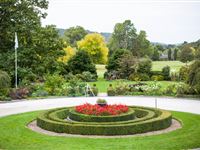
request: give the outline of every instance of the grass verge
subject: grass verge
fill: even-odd
[[[35,119],[39,112],[32,112],[28,113],[20,114],[6,117],[0,118],[0,149],[13,150],[34,150],[38,149],[47,150],[92,150],[109,150],[114,149],[119,150],[123,149],[124,150],[136,149],[143,150],[156,150],[160,149],[165,150],[171,150],[190,149],[200,147],[200,115],[178,112],[171,112],[175,117],[181,119],[183,123],[183,128],[172,132],[160,135],[157,135],[142,137],[114,138],[110,139],[99,139],[67,137],[57,137],[45,135],[34,132],[27,128],[26,129],[26,124]]]

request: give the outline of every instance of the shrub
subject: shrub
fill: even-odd
[[[133,73],[135,74],[131,74],[129,77],[129,80],[134,81],[149,81],[150,79],[148,75],[149,74],[141,73]]]
[[[27,88],[20,88],[16,89],[13,89],[10,93],[10,97],[13,99],[23,99],[28,97],[29,93],[29,89]]]
[[[189,85],[195,89],[198,94],[200,94],[200,60],[196,60],[194,63],[189,66],[189,74],[188,81]]]
[[[97,89],[96,84],[93,84],[92,88],[91,88],[94,95],[97,96],[98,94],[98,87]],[[93,96],[91,92],[90,96]]]
[[[122,82],[118,82],[120,83],[116,84],[115,89],[114,87],[115,95],[126,95],[130,90],[130,86],[129,88],[128,84]]]
[[[183,63],[190,61],[192,61],[194,59],[195,55],[195,49],[194,48],[187,45],[185,45],[181,50],[179,54],[180,61],[185,62]]]
[[[96,79],[97,77],[96,68],[87,52],[83,51],[78,51],[68,62],[68,66],[70,71],[74,74],[81,74],[85,71],[88,71],[95,76]]]
[[[189,73],[189,66],[185,65],[187,66],[182,66],[179,71],[179,78],[181,81],[185,81],[185,83],[188,79]]]
[[[67,95],[70,96],[74,96],[72,97],[77,96],[81,96],[85,94],[85,90],[86,84],[79,81],[75,79],[71,79],[73,80],[70,80],[67,86]]]
[[[163,81],[164,80],[164,76],[162,75],[153,75],[151,78],[151,80],[156,81]]]
[[[32,90],[30,91],[32,91],[31,96],[36,97],[44,97],[49,95],[50,94],[46,91],[43,83],[36,83],[32,86]]]
[[[95,102],[98,104],[107,104],[107,101],[104,99],[99,99]]]
[[[156,82],[151,82],[153,83],[148,83],[150,84],[146,85],[139,87],[143,90],[141,91],[144,91],[146,95],[162,95],[161,87],[160,83]]]
[[[120,77],[119,72],[117,71],[112,71],[108,72],[108,71],[104,73],[104,78],[108,80],[113,80],[121,78]]]
[[[129,54],[124,54],[122,58],[119,59],[119,70],[118,68],[119,75],[121,79],[128,79],[129,76],[133,73],[137,72],[138,60],[136,57],[131,54],[133,53],[127,53]]]
[[[180,80],[179,73],[175,72],[171,72],[171,80],[174,81],[179,81]]]
[[[84,71],[83,73],[82,71],[82,80],[86,82],[92,82],[97,80],[97,76],[93,75],[95,74],[90,74],[92,73],[88,71]]]
[[[7,100],[7,96],[9,95],[9,90],[11,83],[10,77],[9,76],[6,72],[2,71],[0,71],[0,100]]]
[[[170,80],[170,67],[168,66],[166,66],[162,68],[162,73],[164,77],[164,80]]]
[[[152,61],[150,59],[146,58],[143,58],[139,60],[137,72],[143,74],[148,75],[146,76],[150,75],[151,70],[152,66]],[[144,80],[142,81],[146,81],[148,80]]]
[[[177,85],[176,84],[172,84],[168,86],[167,86],[164,92],[165,94],[170,95],[176,95],[177,93]]]
[[[73,79],[74,77],[75,79],[75,75],[74,75],[70,72],[66,75],[64,75],[64,79],[67,81],[69,81]]]
[[[151,71],[151,76],[156,75],[163,75],[162,71]]]
[[[44,86],[46,91],[51,95],[58,95],[57,93],[59,92],[57,91],[61,89],[64,82],[64,78],[61,76],[57,74],[53,74],[53,75],[48,74],[45,78],[45,81]]]
[[[118,49],[116,50],[115,50],[113,54],[108,58],[108,63],[106,67],[107,71],[110,72],[114,70],[118,70],[119,68],[119,62],[120,58],[122,58],[124,54],[130,53],[128,52],[130,51],[123,49]]]
[[[190,86],[186,84],[182,83],[179,83],[176,88],[177,90],[176,96],[177,94],[177,96],[181,96],[185,95],[190,94],[190,89],[189,91],[190,87]]]
[[[109,87],[107,89],[107,95],[110,96],[115,96],[115,92],[112,86],[112,84],[109,84]]]

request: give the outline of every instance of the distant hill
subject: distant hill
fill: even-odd
[[[108,42],[112,34],[107,32],[103,32],[99,33],[105,38],[106,44]],[[60,37],[64,36],[65,29],[59,28],[57,28],[58,31],[60,36],[62,36]],[[89,33],[98,33],[98,32],[87,30],[85,30]]]

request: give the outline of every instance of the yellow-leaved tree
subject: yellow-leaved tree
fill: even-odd
[[[76,49],[71,47],[72,46],[66,46],[68,47],[64,48],[65,54],[64,56],[58,58],[58,61],[60,61],[64,63],[67,63],[70,58],[76,54]]]
[[[92,59],[94,63],[99,64],[105,64],[107,62],[108,50],[108,49],[105,42],[104,38],[101,34],[95,33],[90,33],[92,34],[87,34],[82,40],[77,42],[78,48],[79,50],[83,50],[87,52],[89,52],[87,53],[91,56],[91,60]]]

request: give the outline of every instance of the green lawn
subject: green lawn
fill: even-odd
[[[181,67],[182,66],[186,64],[179,61],[153,61],[152,70],[155,71],[161,71],[163,67],[168,66],[166,65],[170,66],[171,71],[179,71],[179,70]]]
[[[191,114],[187,113],[176,112],[172,112],[173,116],[174,116],[182,120],[183,124],[183,128],[172,132],[159,135],[140,137],[116,138],[95,139],[91,138],[63,137],[50,136],[37,133],[26,128],[27,123],[35,119],[39,112],[32,112],[0,118],[0,149],[9,150],[123,150],[130,150],[134,149],[139,150],[173,150],[190,149],[200,147],[200,115]]]
[[[110,83],[111,84],[114,86],[120,83],[120,80],[107,81],[105,80],[99,80],[96,82],[89,82],[90,86],[91,86],[95,83],[100,93],[103,92],[107,92],[107,88],[108,88]],[[170,84],[174,84],[178,82],[170,81],[157,81],[157,83],[161,84],[161,85],[163,89],[170,85]],[[133,84],[138,82],[132,81],[122,81],[129,84]],[[143,83],[151,83],[155,81],[153,81],[146,81]]]
[[[179,71],[179,70],[181,67],[182,66],[186,64],[179,61],[153,61],[152,68],[153,71],[161,71],[163,67],[168,66],[166,65],[170,66],[172,72],[173,71]],[[105,65],[96,65],[97,73],[99,77],[99,78],[103,78],[103,74],[104,74],[106,70]]]

